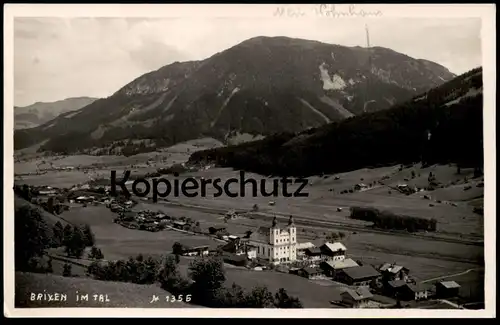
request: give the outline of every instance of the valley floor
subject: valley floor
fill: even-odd
[[[458,181],[469,175],[471,171],[462,171],[463,175],[455,175],[455,168],[447,166],[432,166],[424,169],[417,166],[401,169],[397,166],[373,169],[366,169],[340,174],[309,178],[308,198],[261,197],[213,198],[209,190],[206,198],[169,197],[166,201],[141,201],[133,210],[161,211],[166,214],[179,217],[184,216],[199,222],[203,229],[220,226],[225,227],[232,234],[241,235],[260,226],[269,226],[275,214],[282,223],[292,213],[297,223],[299,242],[321,243],[332,232],[343,231],[347,236],[342,240],[347,248],[347,256],[369,264],[378,265],[385,262],[396,262],[410,269],[410,273],[419,281],[432,281],[439,279],[455,280],[462,285],[461,294],[477,301],[484,301],[484,275],[483,216],[474,213],[468,201],[482,199],[483,191],[475,186],[480,180],[471,182],[472,190],[465,191]],[[128,229],[112,222],[116,215],[104,206],[89,206],[85,208],[76,205],[59,216],[69,223],[89,223],[96,236],[96,245],[103,251],[106,260],[123,259],[142,253],[163,255],[171,251],[172,245],[176,242],[192,246],[205,245],[216,247],[220,243],[208,237],[185,234],[170,230],[151,232]],[[227,267],[227,284],[237,283],[247,289],[264,284],[273,292],[281,287],[302,300],[306,308],[333,308],[329,301],[340,298],[339,288],[331,281],[327,284],[292,275],[266,271],[256,271]],[[349,219],[349,209],[353,206],[371,206],[438,220],[438,232],[415,235],[403,232],[383,231],[371,228],[367,222]],[[90,287],[110,285],[110,289],[95,287],[97,291],[115,292],[117,304],[128,304],[135,307],[148,305],[146,300],[156,288],[152,287],[137,288],[129,284],[119,284],[127,289],[118,295],[117,284],[109,284],[82,278],[68,279],[55,276],[16,274],[16,287],[24,287],[24,292],[18,293],[17,297],[39,290],[43,290],[42,279],[71,290],[87,280]],[[79,171],[66,172],[50,171],[43,175],[26,175],[16,181],[22,183],[60,187],[68,187],[88,180],[89,175]],[[431,170],[442,183],[451,183],[447,187],[428,193],[417,193],[407,196],[390,188],[401,183],[418,184],[425,181]],[[185,175],[181,175],[180,179],[190,176],[207,179],[239,177],[239,172],[228,169],[215,168]],[[383,179],[386,185],[375,186],[365,191],[343,194],[339,193],[359,183],[373,183]],[[233,209],[240,211],[250,211],[256,204],[260,212],[225,221],[221,214]],[[109,169],[101,167],[94,169],[93,174],[109,178]],[[157,162],[149,166],[133,169],[142,172],[159,168],[162,163]],[[20,163],[16,165],[16,173],[21,174],[26,166]],[[188,260],[183,258],[180,268],[187,272]],[[129,165],[118,166],[108,163],[118,170],[126,170]],[[412,170],[416,170],[418,176],[408,181]],[[247,178],[263,179],[263,176],[248,174]],[[18,298],[21,305],[30,302],[25,298]],[[64,255],[60,252],[52,251],[53,255]],[[424,194],[430,196],[430,200],[423,198]]]

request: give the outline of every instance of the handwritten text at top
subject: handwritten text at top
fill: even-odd
[[[285,17],[298,18],[311,16],[316,17],[340,18],[344,17],[349,18],[349,17],[356,18],[379,17],[384,14],[379,10],[368,11],[366,10],[356,8],[356,5],[341,6],[333,4],[319,4],[309,11],[305,11],[303,7],[289,5],[277,7],[273,14],[275,17]]]

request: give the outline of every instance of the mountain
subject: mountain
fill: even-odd
[[[317,128],[295,133],[283,133],[271,136],[264,139],[239,145],[195,152],[190,157],[189,164],[199,164],[214,163],[220,166],[240,169],[266,175],[297,176],[307,176],[350,171],[361,168],[400,164],[409,164],[422,161],[424,165],[439,163],[456,163],[464,167],[483,169],[483,91],[482,68],[476,68],[442,85],[387,110],[365,114]]]
[[[77,110],[88,105],[97,100],[97,98],[83,97],[77,97],[73,98],[69,98],[54,102],[38,102],[28,106],[22,107],[14,107],[14,115],[15,129],[23,129],[36,127],[49,121],[61,114]]]
[[[387,109],[395,103],[403,101],[456,77],[444,67],[426,60],[418,60],[386,48],[376,47],[371,48],[347,47],[306,40],[281,37],[257,37],[245,41],[202,61],[177,62],[139,77],[108,98],[98,100],[71,115],[62,115],[50,122],[33,129],[15,132],[15,149],[21,149],[42,141],[46,141],[40,149],[68,153],[106,146],[128,139],[153,139],[152,146],[165,146],[200,137],[212,137],[219,140],[225,140],[244,135],[259,137],[287,131],[295,132],[337,121],[363,113]]]

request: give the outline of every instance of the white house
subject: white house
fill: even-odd
[[[264,227],[260,227],[258,231],[251,234],[249,239],[249,243],[257,248],[257,257],[268,261],[274,264],[287,263],[292,262],[297,260],[297,249],[296,251],[297,240],[296,227],[291,216],[287,226],[283,228],[278,227],[276,216],[270,228]]]
[[[345,259],[346,253],[347,248],[341,243],[339,242],[335,242],[333,243],[327,242],[320,247],[322,256],[322,259],[326,260],[341,261]]]

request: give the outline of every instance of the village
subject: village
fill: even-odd
[[[224,227],[207,227],[187,217],[178,217],[170,216],[160,211],[143,210],[132,211],[139,201],[109,195],[109,188],[102,186],[87,186],[75,186],[69,190],[41,186],[37,187],[24,185],[14,187],[17,194],[51,213],[59,214],[76,204],[85,207],[89,205],[104,205],[116,215],[114,222],[126,228],[152,232],[165,231],[177,231],[211,238],[217,245],[192,246],[186,242],[177,242],[172,248],[173,254],[187,257],[215,255],[221,256],[226,264],[259,272],[282,272],[306,278],[312,281],[327,281],[342,289],[341,300],[330,301],[331,304],[346,308],[434,308],[443,304],[448,308],[460,308],[461,302],[459,295],[460,284],[454,281],[436,281],[432,283],[418,283],[412,275],[409,268],[392,261],[388,261],[380,265],[371,265],[355,259],[349,256],[347,247],[339,240],[325,240],[321,243],[297,242],[297,228],[292,217],[284,224],[279,224],[276,217],[269,226],[250,229],[243,233],[231,233]],[[221,216],[225,221],[241,217],[233,209]]]

